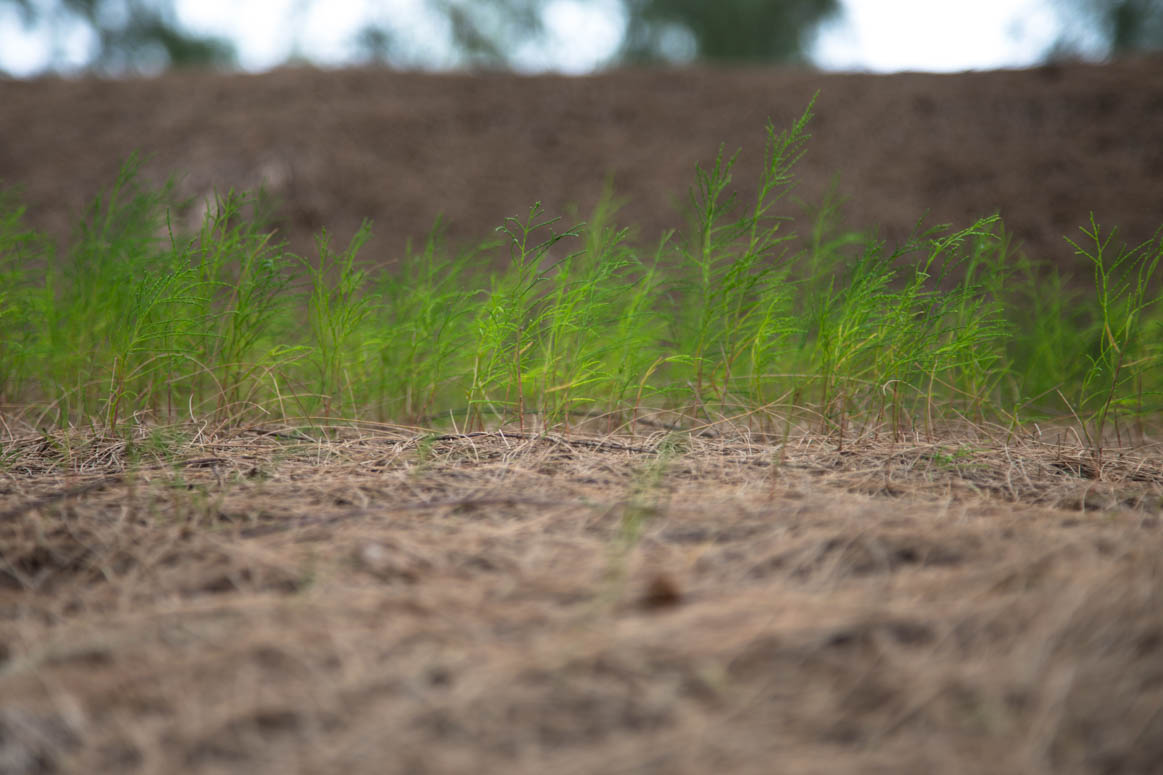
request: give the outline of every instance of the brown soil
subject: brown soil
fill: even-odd
[[[343,431],[327,442],[293,429],[256,429],[180,443],[164,461],[150,456],[151,445],[64,434],[10,438],[0,492],[0,773],[592,773],[1158,773],[1163,757],[1163,457],[1157,448],[1107,457],[1102,470],[1069,444],[962,436],[940,442],[863,439],[838,450],[834,440],[794,435],[784,444],[753,437],[566,437],[492,433],[427,437],[383,427]]]
[[[790,70],[653,70],[617,72],[584,78],[404,74],[378,70],[336,72],[285,70],[259,76],[188,74],[125,82],[85,80],[0,81],[0,179],[24,187],[31,222],[65,234],[84,204],[112,181],[121,162],[135,149],[148,155],[151,179],[184,171],[183,193],[200,197],[216,187],[255,187],[262,181],[283,202],[282,223],[296,251],[309,251],[313,234],[325,225],[344,241],[364,216],[374,219],[379,237],[368,250],[369,257],[390,262],[408,238],[422,236],[442,212],[456,244],[486,237],[507,216],[524,214],[536,199],[558,214],[575,202],[584,215],[598,198],[608,174],[628,201],[623,217],[651,244],[663,229],[676,227],[696,161],[712,158],[720,143],[744,150],[740,181],[754,182],[768,118],[785,127],[820,90],[813,145],[800,168],[802,198],[818,202],[835,175],[856,226],[881,226],[886,237],[901,238],[926,211],[931,221],[963,224],[999,209],[1015,234],[1038,257],[1061,262],[1073,261],[1062,234],[1075,235],[1093,209],[1103,225],[1120,225],[1131,242],[1149,238],[1163,220],[1163,57],[1100,66],[1065,64],[1032,70],[941,75],[842,75]]]

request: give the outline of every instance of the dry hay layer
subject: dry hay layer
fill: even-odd
[[[436,436],[378,427],[321,434],[256,429],[185,441],[158,460],[148,444],[68,434],[7,442],[0,498],[0,773],[94,772],[283,773],[655,772],[660,773],[1150,773],[1163,761],[1163,457],[1152,447],[1106,457],[1101,471],[1078,448],[1035,440],[865,440],[845,445],[810,435],[774,442],[741,435],[624,438],[494,433]]]

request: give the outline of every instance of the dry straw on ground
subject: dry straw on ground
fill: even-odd
[[[845,444],[805,433],[773,440],[742,434],[602,437],[498,433],[434,436],[397,428],[328,431],[254,429],[206,438],[175,428],[166,446],[67,434],[8,439],[0,481],[0,773],[81,772],[622,772],[1149,773],[1163,758],[1163,455],[1151,446],[1107,454],[1099,471],[1088,454],[1062,441],[995,439],[967,432],[935,440],[865,439]]]

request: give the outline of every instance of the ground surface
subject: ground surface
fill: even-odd
[[[720,143],[743,150],[740,181],[753,181],[761,158],[766,119],[784,127],[820,92],[813,144],[800,169],[803,198],[817,202],[836,175],[854,225],[882,227],[887,237],[901,237],[928,210],[932,221],[964,224],[998,209],[1031,252],[1048,260],[1071,261],[1062,234],[1076,235],[1092,209],[1104,225],[1122,225],[1129,240],[1147,239],[1163,220],[1163,57],[1105,66],[1059,65],[1028,71],[943,75],[826,75],[805,71],[741,70],[630,71],[583,78],[398,74],[379,70],[340,72],[290,70],[257,76],[176,75],[145,81],[0,81],[0,179],[24,187],[32,223],[66,234],[81,207],[112,181],[121,162],[135,149],[152,157],[147,169],[156,181],[175,171],[187,173],[181,190],[200,196],[214,188],[267,186],[283,203],[283,225],[297,251],[310,251],[312,235],[325,225],[345,241],[363,217],[373,217],[378,237],[367,250],[368,258],[391,262],[408,237],[422,236],[443,212],[455,243],[485,238],[507,216],[525,213],[536,199],[557,215],[574,202],[587,214],[611,174],[617,191],[629,200],[623,216],[651,246],[662,230],[683,224],[675,206],[683,204],[695,162],[712,158]]]
[[[850,440],[846,446],[808,436],[778,442],[733,435],[706,438],[645,433],[607,438],[478,434],[435,438],[366,427],[324,442],[300,430],[253,429],[182,444],[163,463],[156,443],[32,435],[9,442],[0,496],[0,773],[90,772],[215,773],[707,773],[1158,773],[1163,754],[1163,460],[1156,447],[1108,457],[1099,477],[1088,456],[1057,439]]]
[[[785,442],[737,435],[668,437],[644,427],[617,437],[427,436],[365,426],[323,441],[314,430],[280,428],[201,435],[184,428],[126,441],[6,428],[0,442],[0,775],[59,772],[346,773],[1159,773],[1163,748],[1163,452],[1149,444],[1107,458],[1102,470],[1066,436],[1014,437],[961,430],[940,438],[834,440],[795,434]],[[366,215],[378,225],[370,257],[387,262],[443,210],[455,241],[475,239],[540,197],[552,211],[593,204],[609,171],[646,239],[672,225],[693,165],[724,142],[758,158],[767,116],[784,125],[822,90],[801,193],[815,199],[837,172],[854,222],[901,235],[924,210],[959,224],[999,207],[1033,252],[1068,263],[1059,235],[1086,221],[1088,210],[1144,239],[1163,221],[1163,59],[1101,67],[1063,66],[1028,72],[878,77],[759,71],[628,72],[581,80],[286,71],[258,77],[173,76],[146,82],[0,82],[0,178],[24,186],[30,221],[61,233],[134,148],[153,155],[148,175],[186,170],[185,193],[265,182],[284,203],[280,223],[300,251],[323,224],[345,236]]]

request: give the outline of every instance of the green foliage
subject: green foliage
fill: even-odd
[[[616,60],[634,62],[665,61],[692,58],[720,61],[803,62],[810,32],[840,9],[839,0],[621,0],[627,28]],[[237,61],[232,45],[226,40],[197,34],[182,27],[172,0],[0,0],[0,8],[13,7],[26,24],[40,23],[55,37],[53,49],[61,52],[63,37],[81,25],[90,30],[97,45],[86,68],[107,73],[152,72],[171,68],[231,66]],[[417,30],[399,23],[404,15],[373,11],[350,43],[356,61],[383,62],[406,67],[439,67],[458,66],[500,68],[515,66],[514,53],[524,48],[553,45],[546,35],[544,15],[551,3],[546,0],[423,0],[424,9],[443,20],[450,51],[433,56],[441,47],[418,42]],[[306,0],[293,8],[292,24],[301,25],[312,3]]]
[[[1158,50],[1163,47],[1163,0],[1058,0],[1059,12],[1065,31],[1052,53],[1056,55],[1091,48],[1096,41],[1104,54],[1118,56],[1140,51]]]
[[[616,221],[618,203],[607,193],[588,222],[563,230],[535,204],[523,219],[511,218],[500,228],[501,240],[449,258],[437,226],[419,251],[409,250],[393,270],[362,265],[360,255],[371,234],[366,223],[341,251],[322,233],[313,260],[293,256],[265,230],[253,198],[228,192],[209,205],[199,231],[178,235],[167,217],[170,190],[142,187],[132,158],[109,191],[95,200],[68,248],[56,256],[47,241],[22,226],[22,211],[11,192],[0,198],[0,392],[9,409],[35,425],[89,423],[112,433],[186,418],[226,425],[273,417],[321,422],[366,418],[423,425],[564,427],[602,417],[614,429],[646,411],[665,411],[680,427],[727,420],[762,430],[807,422],[842,441],[854,433],[931,434],[944,422],[998,423],[1009,428],[1044,418],[1074,420],[1101,462],[1103,445],[1163,410],[1163,321],[1157,273],[1163,238],[1122,249],[1092,221],[1075,247],[1093,267],[1094,291],[1090,296],[1070,292],[1052,270],[1014,256],[997,215],[960,228],[920,226],[899,246],[841,228],[836,199],[826,197],[799,234],[783,207],[808,139],[812,105],[785,132],[770,128],[754,199],[739,200],[731,177],[739,156],[719,153],[712,165],[696,170],[687,231],[665,235],[646,253]]]
[[[733,390],[735,379],[750,379],[753,391],[762,390],[762,371],[787,337],[798,329],[791,314],[785,245],[793,235],[779,233],[787,219],[773,213],[772,206],[788,193],[793,179],[790,171],[803,154],[815,99],[788,131],[778,133],[769,123],[766,154],[755,201],[750,209],[734,220],[735,200],[729,189],[737,154],[726,161],[721,150],[709,170],[696,169],[696,186],[691,190],[692,244],[679,249],[682,257],[680,277],[692,277],[684,291],[691,301],[675,332],[679,361],[694,370],[687,378],[693,384],[694,401],[701,405],[710,398],[722,402]]]
[[[1089,228],[1080,229],[1086,239],[1082,245],[1069,239],[1079,255],[1088,259],[1093,266],[1098,314],[1092,328],[1091,344],[1073,406],[1084,413],[1082,429],[1096,454],[1101,456],[1105,428],[1114,411],[1120,408],[1133,415],[1143,415],[1144,390],[1158,390],[1158,385],[1146,385],[1146,380],[1156,378],[1163,365],[1163,350],[1160,346],[1158,319],[1148,317],[1158,311],[1159,296],[1151,294],[1154,276],[1163,257],[1163,229],[1152,240],[1130,248],[1111,249],[1118,230],[1111,230],[1104,236],[1092,213]]]
[[[46,394],[55,397],[59,420],[100,411],[108,427],[115,428],[128,407],[143,408],[153,394],[153,376],[170,372],[167,356],[173,353],[187,318],[181,308],[190,301],[195,279],[190,268],[179,265],[163,241],[167,192],[142,189],[137,179],[138,159],[131,158],[108,193],[96,199],[81,224],[63,272],[46,274],[40,350],[44,357]]]
[[[621,5],[626,17],[626,30],[616,60],[640,63],[694,58],[718,61],[758,61],[797,62],[805,60],[811,31],[840,10],[839,0],[715,0],[622,0]],[[428,8],[446,20],[457,65],[504,67],[513,65],[512,55],[522,44],[547,45],[543,15],[549,3],[545,0],[425,0]],[[394,63],[399,65],[434,64],[415,48],[414,36],[400,26],[372,21],[359,31],[353,43],[362,60]]]
[[[534,348],[549,311],[540,293],[547,282],[548,270],[542,266],[553,248],[564,239],[578,236],[576,231],[557,233],[549,230],[559,219],[545,217],[538,202],[530,210],[525,221],[510,217],[499,230],[509,237],[510,272],[494,282],[482,305],[476,321],[477,335],[472,368],[472,381],[468,389],[469,425],[482,425],[484,409],[494,411],[498,404],[510,408],[523,426],[526,409],[526,392],[532,385]],[[539,231],[550,231],[543,239]],[[503,398],[498,398],[498,391],[503,391]]]
[[[279,344],[280,328],[289,313],[288,285],[291,279],[290,255],[264,231],[262,222],[251,215],[258,207],[257,198],[229,191],[209,204],[199,233],[184,243],[169,233],[178,266],[192,268],[196,275],[198,293],[187,309],[190,316],[189,332],[182,355],[195,370],[192,379],[198,393],[210,391],[215,397],[215,417],[226,422],[236,411],[245,411],[255,393],[261,391],[269,375],[276,374],[284,364],[302,354],[302,348]]]
[[[108,73],[153,72],[169,68],[231,66],[236,61],[232,45],[223,39],[198,35],[181,28],[172,0],[7,0],[0,0],[0,9],[7,5],[15,8],[26,25],[42,21],[53,35],[59,37],[69,34],[79,24],[91,30],[96,43],[88,68]],[[64,50],[61,40],[53,40],[53,50]]]
[[[424,0],[427,10],[443,19],[452,49],[451,56],[446,61],[434,62],[431,55],[434,48],[429,41],[418,42],[415,30],[395,24],[399,15],[381,14],[379,19],[373,17],[356,34],[352,42],[360,60],[395,64],[406,67],[456,64],[462,66],[500,68],[510,65],[512,53],[522,44],[544,42],[542,12],[547,4],[545,0]]]
[[[36,269],[47,260],[46,246],[43,240],[23,226],[24,208],[18,204],[14,191],[0,191],[0,331],[7,332],[0,340],[0,406],[6,402],[7,397],[22,394],[23,386],[19,381],[26,372],[35,337],[35,326],[41,310],[43,300],[31,280]]]
[[[764,61],[795,62],[804,60],[808,33],[839,10],[840,4],[835,0],[720,0],[713,2],[698,0],[627,0],[628,26],[622,55],[631,61],[675,59],[674,41],[677,36],[688,36],[691,43],[691,58],[721,61]]]
[[[366,324],[373,312],[370,298],[365,294],[366,272],[355,267],[355,256],[371,236],[371,225],[366,220],[352,238],[346,250],[337,254],[331,249],[326,230],[317,237],[316,244],[319,258],[316,264],[302,261],[310,284],[308,295],[308,319],[312,342],[310,361],[317,371],[318,396],[322,403],[322,414],[330,415],[344,405],[344,392],[352,396],[353,386],[347,364],[362,362]]]
[[[405,422],[422,424],[427,416],[452,404],[458,368],[463,365],[459,357],[470,342],[470,325],[473,296],[466,273],[476,254],[467,253],[452,261],[444,255],[440,222],[437,222],[420,253],[414,253],[409,245],[406,255],[395,272],[382,272],[374,284],[376,303],[370,323],[373,332],[368,341],[369,359],[364,366],[367,388],[375,399],[375,416],[381,420],[395,419]]]

